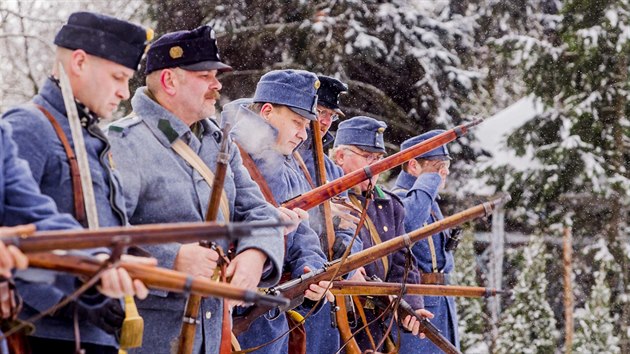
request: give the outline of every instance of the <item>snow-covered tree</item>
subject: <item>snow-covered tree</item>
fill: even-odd
[[[484,311],[482,298],[475,298],[459,297],[456,301],[459,319],[458,327],[462,352],[467,352],[480,354],[488,352],[488,346],[484,341],[484,335],[487,321],[487,317]],[[474,232],[470,229],[466,229],[455,254],[457,259],[457,265],[453,274],[453,283],[462,286],[480,286],[478,280],[478,271],[479,267],[477,263],[476,254],[474,246]]]
[[[499,353],[553,353],[556,348],[558,333],[553,312],[548,302],[546,293],[548,281],[545,276],[546,266],[549,256],[540,237],[533,237],[528,246],[521,252],[520,271],[516,283],[512,290],[512,302],[503,312],[499,328],[499,336],[495,350]]]
[[[257,80],[266,70],[281,68],[300,68],[323,74],[334,75],[349,83],[351,92],[342,99],[342,107],[349,116],[367,114],[386,121],[390,126],[390,141],[393,147],[406,138],[437,126],[450,127],[462,120],[461,103],[472,99],[480,74],[467,68],[462,59],[471,48],[473,31],[472,19],[452,12],[447,2],[428,2],[408,0],[382,1],[272,1],[246,0],[226,4],[220,1],[191,2],[187,7],[178,6],[175,16],[198,20],[197,25],[208,22],[215,27],[224,59],[239,71],[222,77],[225,100],[249,96],[253,93]],[[161,25],[160,8],[171,8],[163,4],[181,4],[181,0],[144,0],[149,4],[150,12],[158,22],[157,29],[174,30]]]
[[[517,170],[509,165],[495,169],[498,188],[510,191],[523,221],[531,224],[534,229],[543,230],[560,222],[566,214],[573,213],[575,240],[597,237],[605,238],[620,270],[607,278],[612,290],[612,313],[619,315],[615,329],[621,338],[621,352],[630,352],[629,330],[630,318],[630,263],[628,237],[628,220],[630,205],[630,119],[630,0],[568,0],[563,2],[559,16],[546,16],[538,14],[534,17],[544,29],[542,36],[528,35],[499,37],[494,43],[510,48],[510,58],[522,68],[528,91],[538,97],[545,106],[544,112],[515,132],[508,140],[510,146],[521,156],[531,156],[535,162],[525,169]]]
[[[611,301],[610,303],[611,291],[606,281],[607,269],[603,261],[598,271],[594,273],[595,279],[595,283],[591,290],[591,293],[583,308],[575,310],[575,336],[573,346],[573,351],[577,354],[600,353],[620,353],[619,340],[614,329],[616,320],[611,314]]]

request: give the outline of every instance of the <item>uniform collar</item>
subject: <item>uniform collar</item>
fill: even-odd
[[[61,113],[65,117],[67,117],[67,113],[58,80],[51,76],[47,78],[40,90],[38,94],[56,110]],[[97,115],[89,110],[86,106],[75,99],[75,102],[81,123],[84,128],[90,125],[97,124],[100,120]]]
[[[136,91],[132,100],[132,106],[135,113],[140,116],[160,142],[165,146],[170,147],[173,142],[179,138],[187,137],[192,138],[193,134],[189,126],[153,99],[151,94],[146,87],[139,87]],[[213,132],[213,125],[206,119],[199,121],[201,134],[202,136]]]

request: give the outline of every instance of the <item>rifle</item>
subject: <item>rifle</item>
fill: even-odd
[[[379,174],[402,164],[412,159],[458,138],[467,133],[469,129],[481,123],[483,119],[476,119],[471,122],[458,126],[408,148],[363,168],[350,173],[342,177],[318,187],[308,192],[298,196],[283,203],[283,206],[289,209],[300,208],[304,210],[308,210],[368,179],[375,175]]]
[[[194,276],[173,270],[142,264],[120,261],[118,267],[124,268],[132,278],[141,280],[147,287],[174,292],[195,294],[201,296],[221,297],[251,303],[255,303],[261,306],[285,306],[289,303],[287,299],[277,296],[264,295],[257,292],[243,289],[227,284],[216,282],[203,277]],[[92,276],[102,268],[103,262],[89,257],[69,255],[60,255],[52,253],[36,253],[28,256],[29,266],[39,268],[72,273],[77,275]]]
[[[367,296],[385,296],[402,294],[432,296],[482,297],[487,297],[494,296],[506,293],[506,291],[492,288],[461,286],[452,286],[417,284],[388,283],[384,282],[375,283],[370,282],[342,281],[338,281],[333,283],[330,290],[333,294],[338,295]]]
[[[228,224],[209,222],[156,224],[127,227],[109,227],[96,230],[75,230],[34,232],[35,228],[27,225],[15,229],[15,236],[0,237],[0,241],[8,245],[13,245],[19,248],[23,253],[29,253],[49,251],[59,249],[84,249],[102,247],[116,247],[146,244],[155,244],[173,242],[190,242],[202,240],[210,240],[223,238],[234,239],[242,237],[251,236],[253,230],[257,228],[267,228],[284,227],[284,222],[268,222],[232,223]]]
[[[394,295],[394,296],[399,302],[398,309],[398,313],[403,316],[409,315],[415,317],[419,323],[419,329],[421,333],[425,334],[426,338],[428,339],[446,354],[462,354],[449,340],[442,335],[440,330],[431,323],[427,318],[417,314],[411,306],[405,300]],[[386,299],[376,297],[371,299],[375,305],[381,308],[387,308],[388,304]]]
[[[205,220],[208,222],[216,221],[220,205],[223,192],[223,187],[229,161],[228,146],[229,136],[229,124],[225,124],[223,131],[223,138],[217,160],[217,166]],[[182,325],[178,342],[178,354],[188,354],[192,353],[196,331],[197,321],[201,304],[202,297],[192,294],[188,298],[186,303]],[[220,346],[220,353],[227,353],[231,352],[231,341],[225,338],[227,337],[231,338],[229,327],[225,317],[230,315],[225,302],[223,304],[223,321]],[[200,241],[200,245],[206,247],[216,247],[208,242],[208,240]],[[229,210],[227,210],[228,216],[229,218]],[[229,220],[224,221],[229,223]]]
[[[347,299],[343,296],[336,296],[334,305],[330,311],[334,311],[334,317],[331,313],[331,322],[336,325],[343,341],[348,343],[346,348],[346,352],[352,354],[361,352],[357,342],[352,336],[349,326],[346,301],[353,301]],[[326,173],[323,146],[319,121],[316,120],[311,122],[312,144],[312,150],[314,161],[316,176],[316,183],[319,188],[326,183]],[[333,260],[333,246],[335,239],[335,235],[330,202],[327,200],[322,202],[320,206],[324,224],[324,231],[325,233],[321,239],[322,248],[327,255],[329,260]]]
[[[281,294],[291,300],[288,308],[279,308],[283,311],[299,306],[303,301],[303,292],[308,289],[309,285],[324,280],[330,280],[333,275],[344,275],[359,267],[369,264],[377,259],[397,251],[405,247],[410,247],[414,243],[435,234],[479,217],[490,215],[497,207],[509,201],[511,197],[507,195],[473,207],[426,226],[384,242],[347,257],[346,261],[342,263],[338,260],[328,263],[321,269],[311,272],[267,290],[268,294],[277,295]],[[233,332],[239,334],[247,330],[251,322],[274,308],[253,305],[245,315],[234,317]]]

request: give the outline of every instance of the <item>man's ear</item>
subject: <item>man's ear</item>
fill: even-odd
[[[408,161],[407,170],[408,168],[408,173],[415,175],[419,174],[422,170],[422,166],[420,162],[415,159],[412,159]]]
[[[69,63],[66,69],[68,71],[68,75],[75,76],[81,76],[84,72],[86,68],[89,59],[87,53],[81,49],[76,49],[70,54],[70,58]]]
[[[259,114],[265,121],[270,121],[271,115],[274,109],[274,107],[272,104],[268,103],[264,103],[261,108]]]
[[[160,74],[160,84],[164,92],[173,97],[177,92],[177,81],[178,79],[176,74],[173,70],[169,69],[164,69]]]
[[[334,152],[334,160],[339,166],[343,165],[345,157],[345,153],[343,149],[335,149]]]

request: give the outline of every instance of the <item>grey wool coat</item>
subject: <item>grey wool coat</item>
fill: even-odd
[[[211,170],[215,169],[222,136],[221,131],[214,121],[207,119],[200,122],[202,130],[199,138],[179,119],[148,96],[146,87],[140,87],[132,99],[134,114],[111,125],[108,130],[117,169],[122,177],[126,207],[131,224],[204,221],[211,189],[199,173],[190,166],[170,147],[177,138],[183,139],[198,154]],[[139,313],[144,317],[145,329],[143,347],[133,352],[142,353],[167,353],[176,341],[179,333],[186,300],[181,294],[152,290],[148,298],[138,302]],[[234,144],[230,143],[229,152],[230,158],[224,186],[230,205],[230,220],[235,221],[260,221],[278,218],[278,211],[265,201],[259,189],[243,166],[238,150]],[[260,229],[255,236],[241,239],[235,245],[237,254],[251,247],[267,254],[268,259],[260,286],[271,286],[279,281],[284,253],[283,238],[279,229]],[[217,298],[205,298],[200,309],[201,324],[197,327],[193,353],[218,353],[222,321],[222,300]],[[181,243],[143,247],[158,261],[160,267],[172,268]],[[219,245],[227,249],[227,241],[219,241]],[[224,219],[219,212],[219,220]]]

